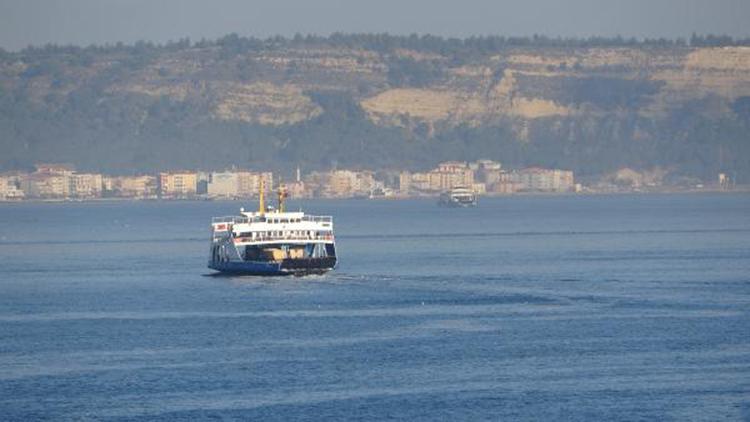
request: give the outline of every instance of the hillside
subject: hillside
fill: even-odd
[[[666,169],[674,176],[713,179],[718,171],[729,171],[745,182],[750,176],[750,47],[727,43],[718,46],[660,40],[640,42],[617,39],[570,40],[483,38],[460,40],[426,36],[348,35],[258,40],[231,35],[216,41],[192,43],[186,40],[159,46],[141,42],[133,46],[56,47],[30,48],[16,53],[0,52],[0,170],[26,168],[36,161],[64,161],[86,170],[128,173],[174,168],[217,169],[233,165],[275,170],[341,167],[422,169],[446,159],[496,159],[510,166],[539,165],[571,169],[582,175],[594,175],[622,168]]]

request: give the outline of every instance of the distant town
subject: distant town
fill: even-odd
[[[197,171],[173,171],[131,176],[113,176],[95,173],[77,172],[73,165],[52,163],[37,164],[35,172],[8,172],[0,174],[0,201],[50,200],[141,199],[241,199],[257,197],[263,179],[266,191],[270,192],[281,184],[290,198],[403,198],[433,196],[456,187],[470,188],[478,195],[508,195],[526,193],[600,193],[729,190],[734,188],[731,178],[722,172],[712,184],[695,183],[688,186],[665,185],[663,181],[666,172],[655,171],[641,172],[629,169],[622,169],[588,184],[577,183],[572,171],[534,167],[519,169],[505,169],[498,161],[478,160],[474,162],[447,161],[426,172],[414,172],[390,170],[375,171],[338,169],[327,171],[315,171],[303,175],[299,168],[290,180],[282,180],[271,172],[257,171],[236,168],[213,172]]]

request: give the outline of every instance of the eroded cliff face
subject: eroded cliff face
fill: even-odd
[[[750,95],[750,47],[715,48],[668,50],[642,50],[627,48],[593,48],[567,52],[549,51],[538,53],[520,51],[494,57],[482,64],[447,69],[448,75],[442,83],[419,89],[391,88],[362,100],[362,105],[372,119],[380,124],[400,125],[406,120],[422,120],[433,124],[438,123],[482,125],[506,117],[533,119],[554,116],[574,116],[578,114],[605,114],[620,111],[636,111],[644,116],[657,117],[688,102],[716,96],[728,103],[739,97]],[[587,96],[584,91],[588,83],[594,92]]]
[[[32,101],[43,103],[95,82],[103,74],[118,72],[103,91],[113,95],[133,94],[201,104],[212,118],[270,125],[292,124],[315,118],[323,112],[308,93],[331,91],[346,92],[358,101],[371,120],[379,125],[404,126],[406,122],[423,122],[444,127],[466,124],[475,126],[494,122],[504,118],[533,119],[628,110],[655,117],[684,103],[709,97],[717,97],[729,102],[739,97],[750,95],[750,47],[692,48],[590,48],[586,49],[514,48],[502,54],[476,59],[473,63],[453,64],[444,56],[401,49],[386,54],[358,49],[325,48],[268,50],[227,56],[215,47],[189,49],[161,55],[140,69],[128,70],[117,56],[101,57],[84,66],[72,66],[27,78],[30,61],[9,60],[2,63],[0,82],[7,90],[23,85]],[[439,68],[439,75],[421,86],[395,86],[389,79],[393,57],[428,63]]]
[[[396,88],[387,90],[369,98],[362,100],[361,104],[373,121],[386,125],[401,125],[406,120],[421,120],[432,124],[444,122],[454,125],[465,123],[475,126],[495,121],[503,117],[518,117],[530,119],[549,116],[563,116],[571,113],[570,109],[550,99],[527,97],[519,95],[517,83],[513,70],[505,69],[499,82],[493,82],[493,72],[489,67],[479,70],[460,70],[453,73],[453,77],[444,85],[431,88],[413,89]],[[462,88],[468,85],[464,79],[475,78],[472,88]]]
[[[264,125],[276,125],[291,124],[310,119],[322,113],[322,109],[318,106],[308,97],[304,95],[299,87],[289,84],[279,86],[268,83],[258,82],[251,84],[237,84],[233,83],[223,84],[221,92],[217,97],[217,104],[213,111],[215,117],[224,120],[237,120],[258,123]]]

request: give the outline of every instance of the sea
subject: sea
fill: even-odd
[[[280,278],[216,276],[207,266],[211,216],[233,215],[255,203],[235,201],[0,203],[0,421],[16,421],[371,420],[442,421],[750,421],[750,194],[702,194],[482,197],[477,208],[439,208],[434,199],[396,200],[294,200],[288,208],[334,217],[339,266],[326,275]]]

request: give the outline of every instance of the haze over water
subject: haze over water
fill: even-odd
[[[236,202],[177,202],[25,203],[0,205],[0,420],[189,420],[213,418],[252,420],[350,420],[354,419],[439,420],[745,420],[750,419],[750,195],[546,196],[483,198],[476,209],[439,209],[432,200],[386,201],[304,201],[307,213],[334,215],[340,266],[325,276],[294,278],[211,277],[207,267],[210,217],[233,214],[253,204]]]

